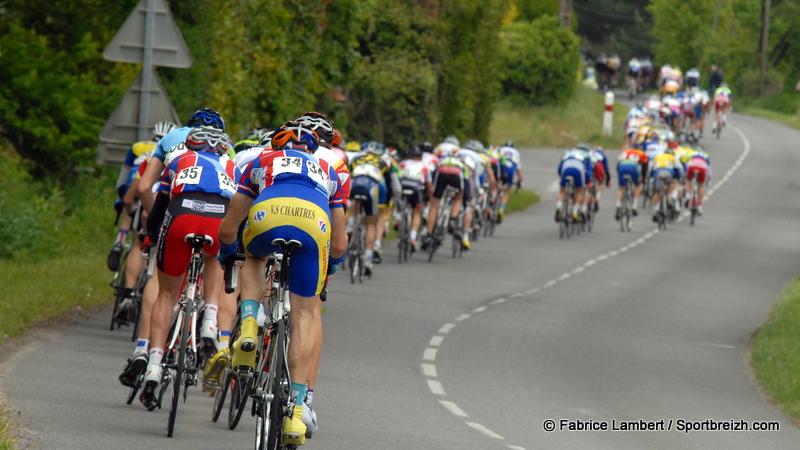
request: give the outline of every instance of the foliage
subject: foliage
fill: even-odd
[[[511,24],[503,30],[502,37],[503,43],[501,55],[503,71],[502,76],[503,93],[512,100],[539,105],[557,103],[569,98],[575,85],[575,74],[578,69],[578,39],[570,30],[559,28],[557,18],[553,16],[543,16],[531,22],[519,21]]]
[[[655,40],[648,34],[653,24],[653,18],[645,9],[651,0],[574,0],[573,4],[577,21],[577,33],[581,36],[587,55],[592,58],[601,53],[618,53],[621,57],[623,62],[633,57],[639,58],[653,55],[652,46]]]

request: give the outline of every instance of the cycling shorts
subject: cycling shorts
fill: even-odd
[[[726,96],[722,95],[716,97],[714,102],[715,106],[715,110],[718,111],[721,109],[727,108],[730,104],[729,100]]]
[[[594,179],[597,180],[598,184],[602,184],[606,181],[605,178],[605,170],[603,162],[599,162],[594,166],[593,171]]]
[[[374,216],[378,214],[379,198],[379,187],[380,183],[376,180],[368,176],[359,176],[351,179],[351,189],[350,198],[353,199],[357,195],[366,197],[366,200],[362,202],[367,216]]]
[[[625,175],[630,175],[634,184],[635,185],[639,184],[639,170],[638,165],[632,164],[621,164],[618,168],[618,183],[620,187],[624,187],[627,183]]]
[[[383,181],[379,183],[379,195],[378,200],[379,206],[383,206],[388,205],[389,198],[388,193],[387,185],[386,185],[385,181]]]
[[[469,204],[473,197],[472,192],[472,183],[470,179],[464,179],[464,194],[462,197],[462,204],[465,208]]]
[[[652,175],[655,181],[655,189],[658,190],[668,188],[670,184],[674,181],[674,169],[656,169]]]
[[[158,269],[167,275],[175,277],[183,276],[187,271],[191,259],[192,247],[185,239],[186,235],[191,233],[211,236],[214,240],[213,245],[206,245],[203,250],[209,255],[217,255],[219,251],[219,241],[218,236],[220,224],[227,210],[228,200],[218,195],[201,193],[187,193],[175,197],[168,206],[160,232],[158,243],[157,264]]]
[[[687,180],[691,180],[697,173],[697,178],[698,184],[704,184],[706,181],[706,177],[707,171],[706,167],[695,166],[689,165],[687,169]]]
[[[433,198],[441,199],[447,186],[452,186],[458,190],[458,192],[463,192],[464,188],[464,178],[460,175],[456,174],[440,173],[437,171],[434,182],[434,187]]]
[[[418,181],[410,178],[401,178],[401,184],[403,197],[413,209],[421,209],[424,203],[423,198],[423,190],[424,186]]]
[[[274,185],[264,190],[250,209],[248,221],[243,233],[244,246],[248,253],[260,258],[264,258],[280,249],[272,243],[274,239],[295,240],[301,242],[302,246],[293,250],[290,269],[290,292],[305,297],[311,297],[319,294],[323,288],[328,269],[328,261],[330,248],[331,222],[328,205],[316,201],[319,197],[315,189],[294,184],[290,187],[285,185]]]
[[[508,175],[505,169],[503,168],[505,167],[501,168],[498,167],[498,163],[492,163],[492,170],[494,173],[497,179],[498,183],[502,182],[504,184],[508,184]]]
[[[566,179],[570,176],[574,178],[574,186],[579,188],[584,186],[585,176],[584,171],[581,170],[575,167],[566,167],[561,174],[560,187],[566,187],[568,180]]]
[[[506,185],[511,186],[517,182],[517,165],[509,162],[505,167],[506,173]]]

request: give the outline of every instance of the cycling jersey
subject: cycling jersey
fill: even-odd
[[[618,184],[624,187],[627,183],[624,175],[630,175],[634,184],[639,184],[640,172],[642,175],[649,160],[646,154],[640,149],[631,148],[623,151],[620,153],[617,166],[618,178]]]
[[[236,190],[236,180],[240,177],[240,172],[234,163],[225,156],[221,157],[212,152],[186,152],[172,160],[162,174],[158,187],[158,192],[168,196],[170,201],[165,212],[161,207],[154,206],[151,215],[154,221],[162,222],[158,240],[157,267],[164,273],[171,276],[180,276],[186,272],[191,256],[191,245],[184,239],[186,235],[191,233],[216,237],[230,199]],[[207,246],[204,251],[212,256],[219,252],[219,242],[216,238],[213,244]]]
[[[702,184],[711,178],[711,170],[710,161],[707,153],[700,151],[695,151],[686,163],[686,176],[688,180],[691,180],[696,174],[698,183]]]
[[[505,165],[506,169],[507,185],[514,185],[517,181],[517,170],[521,168],[521,162],[519,152],[515,147],[503,146],[498,149],[498,152],[506,158]]]
[[[670,177],[676,179],[682,178],[683,172],[681,164],[676,160],[675,155],[666,152],[655,156],[651,161],[651,176],[658,178],[659,173],[669,173]]]
[[[307,297],[318,295],[324,286],[330,249],[331,223],[330,209],[343,207],[344,199],[341,184],[336,171],[325,160],[317,159],[314,155],[300,151],[284,150],[263,153],[247,167],[240,180],[238,192],[255,199],[243,232],[243,243],[248,252],[257,257],[265,257],[280,249],[271,242],[277,238],[298,240],[303,245],[293,252],[290,279],[290,292]]]
[[[599,149],[594,149],[590,151],[590,156],[593,169],[593,176],[601,184],[605,182],[610,184],[610,176],[608,160],[606,153]]]
[[[559,164],[557,171],[560,177],[560,183],[561,187],[567,186],[568,177],[573,177],[575,187],[582,187],[591,181],[591,159],[587,151],[576,149],[569,149],[565,154]]]
[[[400,180],[403,191],[410,191],[413,193],[407,196],[410,205],[415,209],[421,208],[423,204],[423,197],[424,189],[427,184],[432,182],[431,174],[426,164],[420,160],[408,159],[400,162]]]
[[[441,199],[447,185],[452,186],[460,192],[464,191],[464,182],[468,169],[462,160],[455,156],[444,156],[438,162],[434,180],[434,189],[433,198]]]

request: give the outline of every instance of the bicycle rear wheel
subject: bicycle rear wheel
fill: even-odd
[[[185,310],[178,313],[183,316],[182,321],[180,339],[180,343],[177,356],[177,364],[175,372],[175,377],[172,381],[172,395],[171,404],[168,421],[168,437],[172,437],[174,432],[174,427],[180,395],[181,388],[184,384],[184,380],[186,367],[185,367],[187,352],[187,343],[189,336],[189,330],[191,319],[186,317]]]
[[[228,421],[228,427],[232,430],[236,428],[240,420],[246,405],[249,392],[251,377],[240,377],[237,375],[233,374],[231,378],[231,383],[230,392],[231,396],[229,408]]]
[[[282,428],[283,420],[287,414],[286,407],[289,403],[291,385],[290,385],[288,369],[286,365],[286,357],[287,331],[285,322],[281,320],[276,323],[276,330],[275,343],[276,347],[274,355],[274,376],[269,390],[272,396],[266,421],[267,437],[267,450],[276,450],[282,447]]]
[[[214,403],[212,411],[212,422],[217,422],[223,408],[229,390],[231,385],[231,370],[229,367],[225,369],[221,378],[222,382],[221,386],[215,391],[214,398]]]

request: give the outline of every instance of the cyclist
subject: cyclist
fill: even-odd
[[[628,70],[626,76],[626,81],[628,86],[632,86],[632,91],[634,94],[638,92],[639,88],[639,84],[641,68],[641,62],[636,58],[634,57],[629,60],[628,66]]]
[[[221,221],[225,214],[229,201],[236,189],[236,180],[240,175],[238,168],[226,155],[231,140],[221,130],[209,127],[193,128],[186,137],[185,147],[190,150],[170,160],[159,184],[157,196],[148,219],[148,234],[151,240],[158,243],[157,275],[159,282],[158,298],[151,314],[151,346],[144,387],[140,399],[148,410],[154,409],[158,400],[159,386],[162,374],[161,362],[164,355],[163,345],[167,340],[171,319],[189,263],[191,246],[183,239],[188,233],[216,236]],[[203,249],[204,262],[203,287],[207,303],[217,305],[223,289],[223,272],[215,260],[219,249],[219,241],[214,238],[214,243]]]
[[[152,188],[161,177],[166,165],[171,161],[187,151],[185,144],[186,138],[191,130],[202,127],[212,127],[224,132],[225,124],[218,112],[210,108],[204,108],[194,112],[184,127],[174,129],[163,137],[158,143],[151,158],[146,161],[146,166],[139,179],[138,192],[143,209],[150,214],[154,199]],[[203,313],[204,319],[201,329],[201,339],[212,346],[227,347],[235,314],[235,295],[221,295],[222,302],[218,304],[213,303],[215,297],[206,298],[205,309]],[[153,277],[149,281],[144,293],[142,307],[142,319],[149,317],[151,308],[157,301],[154,295],[158,293],[158,277]],[[139,345],[145,352],[150,342],[149,324],[140,326]],[[228,142],[227,154],[233,153],[232,144]]]
[[[714,103],[715,107],[714,116],[714,124],[712,130],[716,132],[717,124],[720,123],[725,126],[728,111],[731,104],[732,92],[726,83],[723,82],[720,87],[715,90],[714,95]],[[719,119],[721,113],[721,123]]]
[[[266,127],[254,127],[247,134],[243,140],[237,141],[234,145],[234,150],[236,154],[240,153],[242,151],[259,145],[259,142],[262,137],[270,131]]]
[[[462,197],[462,207],[465,208],[463,228],[461,231],[463,249],[469,250],[471,246],[469,239],[470,232],[472,228],[473,214],[478,196],[478,192],[482,187],[482,181],[485,170],[485,161],[480,154],[485,150],[483,144],[479,141],[475,139],[469,139],[465,141],[464,146],[457,152],[457,156],[464,162],[468,169],[465,184],[464,194]]]
[[[333,133],[334,135],[332,139],[330,149],[347,165],[348,162],[347,155],[344,149],[346,147],[346,143],[341,132],[338,130],[334,129]]]
[[[629,148],[620,153],[617,166],[618,180],[618,191],[616,197],[616,207],[615,220],[621,220],[621,211],[622,199],[627,182],[625,175],[630,175],[631,179],[635,186],[632,210],[634,216],[638,216],[638,203],[642,188],[642,183],[645,178],[639,176],[646,170],[648,162],[648,158],[644,151],[636,148]]]
[[[582,220],[581,216],[585,217],[584,188],[591,180],[591,160],[588,150],[588,144],[581,143],[575,148],[567,150],[561,160],[557,169],[560,179],[560,191],[557,198],[557,202],[555,214],[555,221],[559,223],[559,216],[566,194],[565,188],[568,182],[567,177],[573,177],[574,181],[574,185],[575,201],[573,210],[571,213],[573,220],[578,221]]]
[[[697,174],[698,191],[697,206],[699,215],[702,215],[702,209],[704,193],[704,188],[705,184],[710,184],[712,172],[709,156],[706,152],[698,147],[690,156],[686,165],[686,192],[691,192],[691,180]],[[688,207],[688,199],[687,204]]]
[[[399,182],[400,172],[399,165],[396,160],[397,150],[392,147],[388,147],[381,157],[386,163],[388,167],[387,172],[388,178],[379,185],[379,196],[378,219],[376,223],[376,230],[375,241],[373,245],[373,262],[380,263],[382,259],[382,238],[386,235],[393,205],[399,205],[402,190]]]
[[[418,146],[412,146],[407,153],[408,158],[400,162],[399,166],[401,175],[400,182],[403,190],[410,190],[414,192],[406,197],[409,204],[412,208],[412,218],[410,226],[409,241],[412,251],[416,250],[417,245],[416,241],[422,218],[422,211],[424,203],[424,198],[429,197],[432,193],[432,178],[430,169],[422,160],[423,150]]]
[[[391,184],[389,166],[385,159],[381,158],[385,151],[384,145],[376,141],[367,141],[362,146],[362,154],[351,160],[351,198],[357,195],[368,197],[364,205],[366,218],[365,241],[365,258],[364,267],[366,276],[371,276],[373,268],[373,254],[375,242],[377,238],[377,225],[380,201],[380,186],[383,182],[384,186]],[[352,221],[360,212],[361,205],[353,203],[350,209],[350,226],[354,226]]]
[[[655,189],[653,195],[653,221],[658,223],[658,213],[661,190],[666,189],[667,194],[672,198],[674,208],[678,209],[677,200],[677,180],[682,179],[682,170],[680,162],[676,159],[672,148],[667,148],[664,152],[657,155],[650,160],[650,176],[655,182]]]
[[[507,141],[497,150],[505,159],[505,167],[506,175],[505,188],[502,196],[497,218],[501,222],[504,215],[505,206],[509,200],[512,185],[516,185],[519,189],[523,180],[523,176],[519,151],[515,147],[512,141]]]
[[[445,141],[437,146],[435,151],[439,159],[433,179],[433,194],[430,200],[427,224],[427,233],[423,241],[422,250],[425,250],[433,244],[433,233],[441,200],[448,185],[458,190],[453,200],[448,227],[448,232],[453,232],[455,228],[455,223],[460,212],[467,172],[467,166],[456,155],[460,148],[455,137],[449,136]]]
[[[593,208],[596,213],[599,209],[599,203],[601,195],[605,188],[611,186],[610,172],[608,159],[602,147],[601,146],[597,146],[592,149],[589,152],[591,160],[593,173],[593,179],[596,180],[596,191],[594,197],[595,202]]]
[[[316,341],[322,324],[318,306],[329,265],[335,265],[343,261],[347,243],[345,230],[344,199],[337,172],[326,162],[311,154],[319,147],[317,135],[307,123],[289,122],[278,129],[272,139],[273,152],[265,152],[247,168],[240,179],[238,190],[232,199],[229,211],[219,228],[220,250],[219,259],[223,262],[238,250],[237,234],[241,221],[249,218],[243,234],[246,258],[241,269],[241,337],[234,343],[233,368],[238,373],[252,373],[255,367],[257,334],[258,328],[255,317],[265,290],[265,269],[267,256],[280,249],[271,243],[277,238],[299,240],[303,245],[294,252],[290,269],[291,329],[288,362],[292,381],[291,396],[294,406],[291,417],[283,422],[283,441],[287,444],[304,445],[307,428],[302,419],[302,406],[315,363]]]
[[[149,141],[141,141],[133,144],[127,153],[119,174],[116,184],[119,200],[115,203],[115,207],[124,209],[122,201],[136,174],[141,163],[145,158],[145,154],[153,151],[161,138],[177,127],[172,122],[164,121],[155,124],[153,130],[153,139]],[[123,242],[131,226],[133,211],[125,211],[118,232],[118,236],[109,253],[107,260],[107,265],[111,271],[118,271],[120,260],[123,249]],[[138,254],[139,258],[129,258],[129,261],[133,259],[140,260],[142,255]]]

